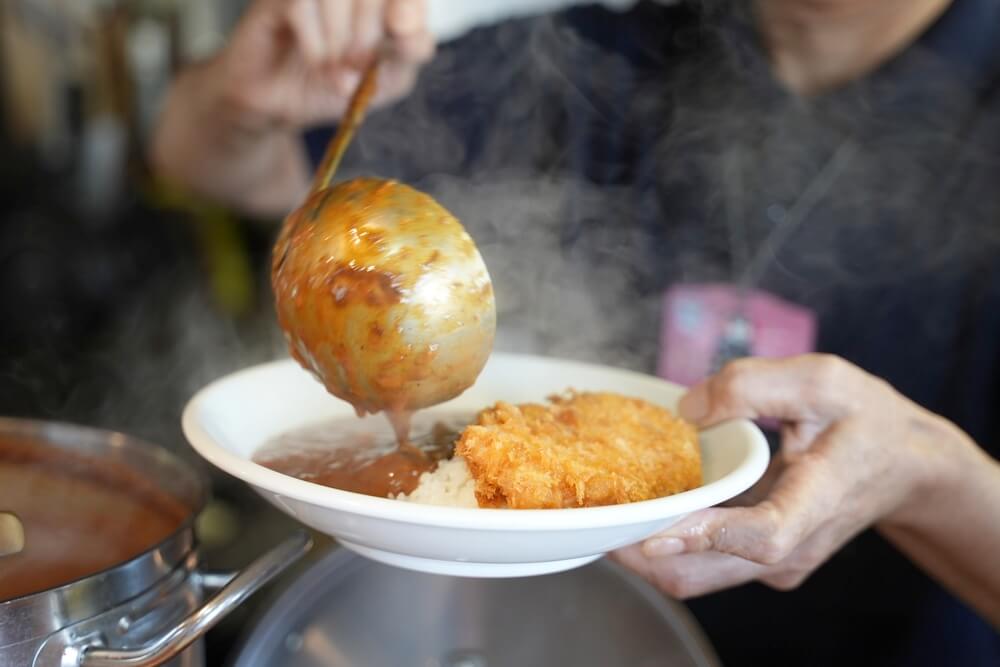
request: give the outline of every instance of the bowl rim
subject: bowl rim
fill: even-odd
[[[749,420],[732,420],[701,432],[710,433],[722,427],[736,430],[746,442],[744,459],[730,472],[722,477],[697,488],[661,498],[607,506],[557,509],[503,509],[450,507],[407,502],[371,496],[324,486],[289,476],[267,468],[229,450],[208,433],[199,417],[205,405],[223,385],[239,381],[243,375],[262,372],[274,367],[297,366],[293,359],[281,359],[248,367],[214,380],[200,390],[189,400],[182,413],[182,428],[187,439],[197,453],[214,466],[259,490],[321,508],[406,524],[485,531],[565,531],[639,524],[673,517],[716,505],[746,491],[762,477],[770,460],[770,450],[766,439],[758,427]],[[680,386],[655,376],[619,368],[560,358],[494,352],[489,361],[502,360],[567,364],[592,370],[635,376],[661,383],[666,387],[684,390]]]

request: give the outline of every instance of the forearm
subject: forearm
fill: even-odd
[[[223,95],[210,62],[192,67],[179,76],[169,92],[150,150],[151,163],[158,176],[181,186],[197,194],[220,202],[252,215],[279,218],[299,203],[307,191],[309,171],[300,133],[278,127],[269,119],[256,117]]]
[[[977,610],[996,627],[1000,629],[1000,567],[996,566],[1000,553],[1000,465],[955,428],[950,426],[943,429],[949,462],[939,473],[938,482],[930,487],[909,507],[878,525],[880,532],[907,556],[938,581]]]

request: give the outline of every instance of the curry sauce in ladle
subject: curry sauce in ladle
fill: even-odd
[[[352,404],[359,416],[385,411],[401,446],[406,446],[411,412],[452,399],[473,384],[491,352],[496,327],[495,302],[490,276],[476,246],[459,221],[431,197],[397,181],[367,177],[331,184],[345,152],[375,90],[378,61],[368,68],[317,173],[310,197],[285,219],[273,254],[272,275],[278,318],[293,357],[320,380],[330,393]]]

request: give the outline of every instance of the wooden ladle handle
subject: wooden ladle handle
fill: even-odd
[[[363,120],[369,104],[376,90],[380,58],[376,56],[366,70],[355,92],[343,117],[337,131],[330,141],[323,159],[317,171],[312,190],[315,192],[329,187],[338,169],[344,154],[356,130]]]

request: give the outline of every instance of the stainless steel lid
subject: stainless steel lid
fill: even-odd
[[[308,570],[277,601],[252,628],[234,663],[238,667],[379,667],[519,667],[530,666],[713,667],[720,664],[695,622],[683,606],[665,598],[651,587],[607,561],[569,572],[537,578],[496,580],[458,579],[407,571],[364,560],[344,550],[336,550]]]

